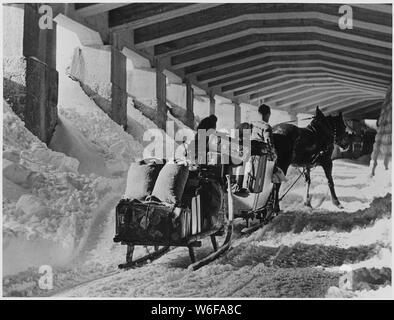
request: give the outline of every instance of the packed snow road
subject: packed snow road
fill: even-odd
[[[4,296],[128,297],[380,297],[391,298],[391,171],[379,172],[371,179],[367,165],[343,160],[335,160],[333,173],[337,194],[345,209],[341,210],[332,205],[326,180],[322,168],[312,170],[312,209],[303,206],[304,182],[300,180],[281,202],[283,212],[265,228],[245,237],[239,236],[244,222],[236,219],[234,239],[231,250],[212,263],[194,272],[186,269],[190,262],[187,248],[176,248],[150,264],[132,270],[118,271],[116,266],[124,261],[125,247],[113,242],[115,223],[115,207],[125,188],[127,167],[143,149],[140,135],[126,133],[118,126],[85,95],[78,84],[66,77],[61,77],[59,107],[60,123],[49,149],[23,127],[23,123],[6,104],[4,109],[3,184],[3,268],[6,272],[3,281]],[[38,267],[44,263],[53,266],[53,290],[43,290],[38,287],[39,274]],[[141,125],[144,130],[154,125],[130,104],[128,112],[130,117]],[[352,286],[346,290],[339,285],[343,272],[354,269]],[[297,169],[291,168],[288,181],[281,190],[286,190],[298,173]],[[199,259],[211,248],[207,238],[204,246],[196,252]],[[144,255],[146,248],[138,248],[137,255]]]
[[[107,297],[373,297],[390,297],[391,291],[391,194],[372,201],[372,195],[384,196],[384,180],[380,179],[373,192],[369,191],[371,181],[365,173],[365,166],[336,160],[334,171],[338,192],[345,207],[342,211],[334,209],[330,202],[328,187],[322,188],[320,183],[324,181],[323,172],[318,169],[314,171],[312,193],[314,197],[315,209],[303,208],[302,201],[303,184],[301,181],[283,202],[284,212],[279,216],[266,228],[259,230],[247,237],[240,237],[237,232],[231,250],[216,261],[194,272],[187,269],[189,262],[187,250],[183,248],[176,248],[161,258],[146,266],[114,274],[60,293],[61,296],[78,297],[90,296]],[[118,245],[110,245],[114,225],[113,212],[108,218],[106,230],[89,260],[96,261],[101,265],[115,264],[122,261],[125,248]],[[356,270],[352,290],[339,289],[339,279],[344,273],[344,265]],[[208,242],[197,254],[203,256],[210,247]],[[239,220],[236,228],[240,230],[243,221]],[[106,249],[104,243],[108,244]]]

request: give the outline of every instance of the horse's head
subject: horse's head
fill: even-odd
[[[327,119],[330,123],[332,130],[333,128],[334,134],[334,143],[341,147],[342,149],[346,149],[349,147],[350,143],[350,138],[347,132],[346,131],[346,125],[343,118],[341,111],[338,115],[332,115],[327,117]]]
[[[346,126],[341,113],[337,115],[333,115],[325,116],[321,110],[317,106],[314,118],[311,124],[313,124],[323,130],[330,139],[332,143],[339,145],[340,147],[344,149],[348,147],[350,142],[349,137],[346,131]]]

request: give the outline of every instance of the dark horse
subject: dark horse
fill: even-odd
[[[325,116],[317,106],[315,115],[309,125],[305,128],[298,128],[297,126],[287,123],[279,124],[273,127],[273,138],[278,157],[277,163],[286,175],[289,166],[304,167],[304,174],[307,186],[305,201],[305,205],[311,206],[311,199],[309,193],[310,181],[310,169],[318,164],[323,167],[331,194],[332,202],[338,207],[343,208],[336,195],[332,175],[332,169],[333,165],[331,157],[334,147],[334,143],[343,148],[347,147],[348,143],[346,127],[341,114],[334,116]],[[279,205],[278,197],[280,184],[276,184],[275,200],[276,204]],[[278,206],[275,210],[279,210]]]

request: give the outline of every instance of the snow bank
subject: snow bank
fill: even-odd
[[[264,234],[263,239],[259,239],[259,233],[256,233],[255,237],[254,237],[256,244],[263,246],[279,246],[281,245],[292,246],[300,242],[307,244],[313,245],[315,244],[329,246],[334,246],[342,248],[348,248],[354,246],[377,244],[387,247],[391,245],[391,230],[392,220],[390,219],[384,218],[378,220],[370,227],[352,225],[352,229],[350,231],[346,232],[338,230],[335,226],[330,230],[308,230],[308,227],[313,225],[307,225],[303,232],[295,233],[291,231],[285,232],[277,232],[280,230],[273,231],[269,231]]]
[[[127,133],[121,134],[105,114],[100,114],[101,110],[84,110],[85,114],[80,117],[75,113],[60,109],[61,118],[66,125],[57,132],[63,137],[55,137],[55,145],[70,156],[51,150],[26,129],[21,121],[4,101],[3,114],[4,123],[3,142],[3,241],[3,269],[4,275],[14,274],[30,267],[45,264],[54,266],[68,264],[76,254],[83,243],[96,212],[111,193],[113,198],[120,198],[125,186],[125,179],[107,179],[96,174],[106,174],[103,168],[108,168],[109,173],[115,176],[125,173],[139,147]],[[87,161],[91,162],[91,167],[96,170],[95,174],[85,175],[81,174],[87,166]],[[82,128],[82,124],[93,129],[84,135],[77,128]],[[98,159],[102,159],[100,169]]]
[[[100,217],[108,215],[121,197],[125,188],[125,179],[130,163],[141,157],[143,146],[108,117],[83,91],[78,83],[65,76],[64,72],[59,72],[59,102],[58,106],[59,120],[54,137],[48,147],[25,128],[24,124],[5,102],[3,109],[3,242],[3,274],[10,276],[32,267],[36,268],[44,263],[54,267],[67,265],[90,246],[95,231],[92,227]]]
[[[364,268],[353,269],[351,272],[346,272],[341,276],[340,281],[341,285],[338,287],[334,286],[329,288],[326,295],[327,298],[341,298],[374,299],[388,299],[392,298],[391,275],[391,269],[386,267],[380,268]]]
[[[68,119],[61,115],[59,115],[58,122],[54,135],[49,146],[53,150],[69,155],[71,157],[78,159],[79,163],[78,170],[79,173],[86,174],[94,173],[101,176],[110,176],[110,172],[106,166],[105,159],[98,148],[84,137],[74,126]]]
[[[337,287],[330,287],[325,297],[325,298],[336,299],[363,299],[370,300],[375,299],[377,300],[392,299],[393,295],[392,293],[393,291],[392,286],[386,286],[380,288],[376,290],[364,290],[352,291],[341,289]]]
[[[131,135],[124,131],[122,127],[110,119],[83,91],[78,83],[63,75],[59,75],[59,92],[63,92],[59,97],[59,115],[65,128],[70,135],[68,141],[73,143],[65,146],[63,139],[56,139],[52,142],[58,148],[70,151],[70,147],[77,148],[76,138],[80,147],[73,155],[84,163],[93,157],[97,160],[89,165],[93,168],[95,164],[102,164],[95,170],[103,170],[102,162],[104,161],[106,169],[113,175],[122,175],[127,171],[131,162],[138,158],[142,157],[143,148],[139,142],[134,139]],[[92,150],[88,153],[88,159],[86,159],[86,151],[81,153],[88,144],[88,150]]]
[[[147,147],[157,140],[152,139],[160,139],[161,145],[155,144],[158,147],[155,150],[155,157],[162,158],[169,158],[173,157],[173,154],[181,144],[178,138],[174,139],[178,132],[186,132],[190,133],[189,139],[191,140],[194,136],[194,132],[181,121],[173,116],[169,111],[167,114],[167,124],[168,132],[161,129],[148,117],[146,115],[146,109],[151,107],[144,105],[140,102],[135,103],[130,97],[128,100],[127,109],[128,125],[127,132],[131,135],[141,144],[143,148],[147,148],[146,150],[153,150]],[[174,147],[174,150],[170,150],[168,156],[166,152],[167,143],[173,143]],[[151,129],[155,129],[155,134],[151,136],[147,134]],[[146,157],[154,156],[148,151]],[[156,154],[160,152],[163,154]]]

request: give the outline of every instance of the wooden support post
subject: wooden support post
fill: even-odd
[[[210,102],[209,100],[210,106],[210,115],[215,114],[216,110],[215,111],[216,106],[216,102],[214,96],[214,95],[212,92],[209,96]]]
[[[166,100],[167,102],[166,93],[166,77],[163,72],[163,67],[160,63],[159,61],[155,61],[156,73],[156,88],[157,110],[157,114],[156,123],[161,129],[166,130],[167,112],[167,105]]]
[[[40,28],[39,21],[42,15],[38,12],[40,4],[26,3],[24,4],[8,4],[3,6],[4,14],[4,34],[3,85],[3,96],[15,113],[24,120],[26,128],[42,141],[48,144],[52,138],[57,122],[58,82],[58,73],[56,69],[56,24],[53,20],[51,24]],[[54,12],[58,11],[58,5],[54,5]]]
[[[127,128],[127,81],[126,58],[121,51],[123,48],[122,42],[117,33],[113,33],[111,36],[111,83],[112,87],[111,98],[111,108],[110,115],[111,119],[120,125],[125,129]]]
[[[191,84],[188,80],[185,80],[186,88],[186,115],[187,125],[192,129],[194,129],[194,91]]]
[[[240,125],[241,121],[241,113],[240,106],[239,102],[235,102],[234,105],[234,120],[235,128],[236,128]]]

